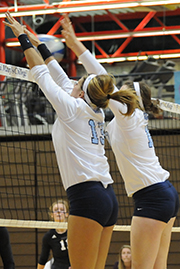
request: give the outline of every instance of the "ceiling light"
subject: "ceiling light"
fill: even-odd
[[[13,17],[27,16],[36,15],[50,14],[61,13],[86,12],[88,11],[103,10],[130,8],[136,7],[149,6],[156,6],[180,4],[180,1],[175,0],[151,1],[121,1],[121,3],[120,4],[118,0],[101,0],[97,1],[93,0],[88,0],[84,1],[66,1],[58,3],[56,2],[50,5],[40,5],[22,6],[18,6],[6,7],[0,8],[0,18],[5,18],[5,13],[8,9],[9,10]]]
[[[180,4],[180,1],[178,0],[166,0],[160,1],[154,0],[156,1],[143,1],[138,4],[141,6],[152,6],[163,5],[167,5]]]
[[[6,47],[15,47],[20,46],[20,44],[17,40],[17,43],[16,41],[14,42],[6,42]]]
[[[180,53],[175,53],[177,54],[161,54],[160,57],[161,59],[174,58],[180,58]]]
[[[139,60],[138,61],[148,60],[147,59],[149,55],[145,55],[143,56],[135,56],[121,57],[100,58],[96,58],[96,60],[100,63],[111,63],[109,64],[113,63],[129,61],[130,62]],[[178,54],[179,53],[174,54],[176,53],[172,54],[162,54],[152,55],[150,56],[158,60],[159,59],[175,58],[179,58],[180,57],[180,53]],[[78,60],[77,62],[78,64],[82,64],[82,62]]]

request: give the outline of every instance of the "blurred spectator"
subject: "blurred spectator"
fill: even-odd
[[[130,245],[123,245],[120,250],[119,253],[119,258],[118,260],[114,265],[113,269],[131,269],[131,249]]]
[[[14,259],[13,256],[11,247],[9,234],[7,228],[5,227],[0,227],[0,253],[2,260],[3,264],[3,268],[6,269],[14,269],[15,267]]]

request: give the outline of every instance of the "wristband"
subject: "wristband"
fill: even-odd
[[[44,61],[51,56],[52,56],[52,54],[45,44],[43,43],[39,45],[38,46],[37,48],[41,55],[44,60]]]
[[[21,34],[18,38],[20,43],[23,50],[23,52],[28,49],[31,48],[33,48],[33,46],[28,37],[26,34]]]

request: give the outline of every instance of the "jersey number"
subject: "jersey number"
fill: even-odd
[[[104,131],[103,124],[98,124],[98,128],[100,129],[100,133],[101,133],[100,137],[98,139],[98,136],[94,120],[90,119],[89,122],[88,121],[90,128],[91,126],[92,138],[91,137],[92,144],[99,144],[99,139],[100,141],[100,142],[103,146],[104,144]]]
[[[153,141],[150,134],[147,126],[146,125],[145,130],[148,140],[148,144],[149,148],[152,148],[153,146]]]
[[[65,245],[65,244],[64,240],[61,240],[60,242],[61,250],[63,251],[67,249]],[[66,245],[67,243],[67,238],[66,240]]]
[[[153,141],[149,132],[148,125],[147,127],[146,125],[145,130],[148,140],[148,144],[149,148],[152,148],[153,146]],[[144,113],[144,119],[147,120],[148,120],[148,114],[146,113]]]

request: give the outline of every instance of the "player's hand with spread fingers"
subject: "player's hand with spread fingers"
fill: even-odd
[[[62,32],[61,30],[62,35],[65,39],[67,47],[69,47],[76,55],[78,57],[84,52],[87,50],[85,46],[78,40],[76,36],[71,22],[67,14],[63,14],[63,19],[61,20],[61,24],[63,28]]]
[[[17,37],[24,33],[25,26],[21,25],[17,20],[13,18],[9,12],[8,10],[5,14],[8,21],[9,22],[3,21],[3,22],[5,25],[11,28],[15,36]]]
[[[67,14],[63,14],[63,18],[64,17],[61,21],[61,22],[63,29],[61,32],[66,41],[66,45],[70,48],[72,48],[75,42],[78,41],[76,36],[71,22]]]

